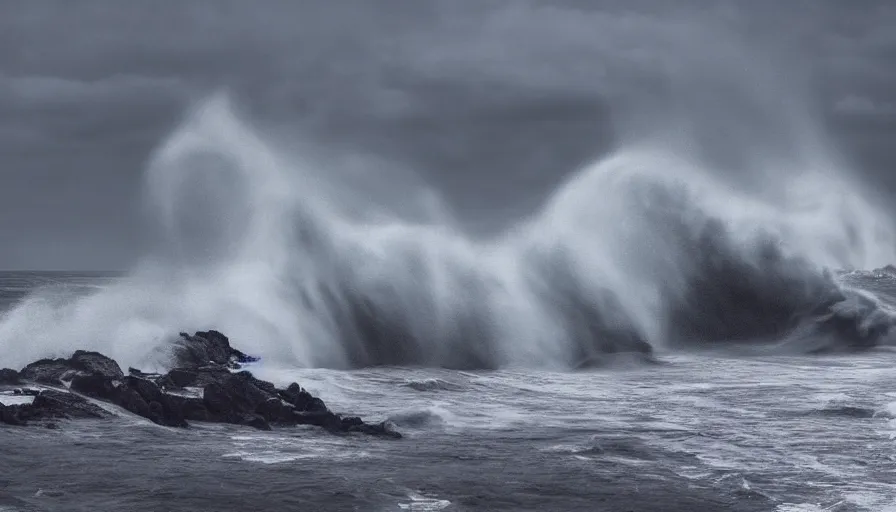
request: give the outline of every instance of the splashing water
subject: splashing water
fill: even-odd
[[[818,324],[852,344],[877,343],[890,322],[872,299],[845,289],[823,270],[830,267],[864,267],[892,262],[893,233],[847,180],[826,169],[801,168],[781,175],[772,194],[745,193],[728,184],[682,152],[647,143],[633,144],[584,169],[557,190],[540,212],[493,240],[477,243],[447,222],[416,223],[394,216],[362,221],[347,215],[321,173],[278,152],[234,114],[226,97],[220,95],[203,102],[154,154],[147,171],[148,197],[164,234],[163,243],[123,280],[89,296],[75,298],[37,293],[6,314],[0,323],[0,343],[7,365],[22,364],[41,356],[70,352],[75,347],[99,350],[127,364],[148,364],[178,331],[213,327],[231,335],[242,349],[283,365],[349,367],[377,364],[411,364],[462,367],[491,367],[518,365],[568,367],[601,360],[605,354],[624,352],[649,353],[654,348],[704,342],[819,338]]]

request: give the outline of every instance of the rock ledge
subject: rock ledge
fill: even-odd
[[[251,372],[242,370],[242,365],[258,360],[231,347],[229,339],[217,330],[195,332],[194,336],[182,332],[174,348],[174,368],[164,374],[150,374],[131,368],[124,374],[117,362],[97,352],[77,351],[68,359],[43,359],[29,364],[19,372],[9,369],[0,369],[0,423],[15,425],[43,424],[49,427],[55,427],[54,419],[107,419],[115,416],[89,399],[111,403],[161,425],[187,428],[191,421],[238,424],[266,430],[276,426],[314,425],[336,434],[359,433],[395,439],[402,437],[387,423],[369,424],[356,417],[346,417],[330,411],[324,402],[294,382],[284,389],[254,377]]]

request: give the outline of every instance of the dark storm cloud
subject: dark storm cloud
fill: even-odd
[[[896,8],[885,1],[704,2],[700,1],[482,1],[124,2],[111,1],[0,3],[0,196],[0,267],[119,267],[140,250],[139,193],[141,167],[152,148],[176,123],[191,102],[224,87],[253,118],[318,146],[372,155],[415,170],[447,195],[469,224],[492,224],[531,210],[564,174],[611,147],[629,122],[646,124],[664,98],[692,89],[691,74],[717,75],[758,88],[764,85],[748,67],[760,62],[808,83],[793,86],[815,96],[828,126],[861,164],[883,175],[893,162],[893,106],[896,100]],[[753,105],[733,106],[695,89],[688,101],[734,115],[761,119]],[[740,63],[740,49],[747,47],[754,54]]]

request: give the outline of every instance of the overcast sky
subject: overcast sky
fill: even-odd
[[[331,151],[371,156],[415,172],[442,192],[470,229],[492,229],[536,207],[565,174],[614,147],[627,132],[648,125],[656,112],[677,108],[722,112],[744,120],[741,129],[709,123],[726,155],[737,153],[734,134],[761,140],[763,122],[781,123],[775,116],[799,95],[803,117],[814,117],[848,161],[885,190],[896,191],[896,4],[885,0],[694,1],[357,0],[251,1],[0,1],[0,268],[123,269],[140,251],[144,221],[139,205],[141,172],[147,156],[196,99],[225,87],[244,111],[261,125]]]

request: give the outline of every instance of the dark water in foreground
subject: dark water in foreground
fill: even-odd
[[[76,428],[65,426],[62,432],[0,432],[3,451],[0,505],[13,505],[15,510],[241,511],[250,510],[660,510],[715,510],[767,510],[766,500],[748,494],[727,496],[711,489],[689,488],[686,481],[660,471],[622,471],[597,457],[573,462],[562,456],[547,457],[527,448],[533,440],[528,435],[431,436],[394,443],[354,440],[346,441],[356,453],[328,456],[321,445],[339,443],[312,431],[273,434],[295,444],[309,444],[315,448],[291,461],[260,463],[226,456],[233,438],[257,438],[270,436],[234,429],[169,432],[150,427],[111,428],[106,425],[81,425]],[[451,505],[437,498],[450,497]]]
[[[399,368],[349,371],[307,370],[260,365],[252,370],[277,384],[295,379],[326,400],[334,410],[358,413],[373,420],[392,419],[408,437],[400,441],[332,436],[313,429],[299,428],[265,432],[229,426],[199,425],[187,431],[160,427],[123,412],[117,421],[64,423],[56,430],[0,427],[0,511],[241,511],[245,510],[472,511],[675,511],[888,512],[896,509],[896,352],[884,350],[842,357],[759,357],[746,359],[680,354],[661,356],[666,364],[577,373],[518,370],[476,372]],[[52,280],[87,291],[110,276],[85,275],[0,274],[2,296],[14,302],[34,284]]]

